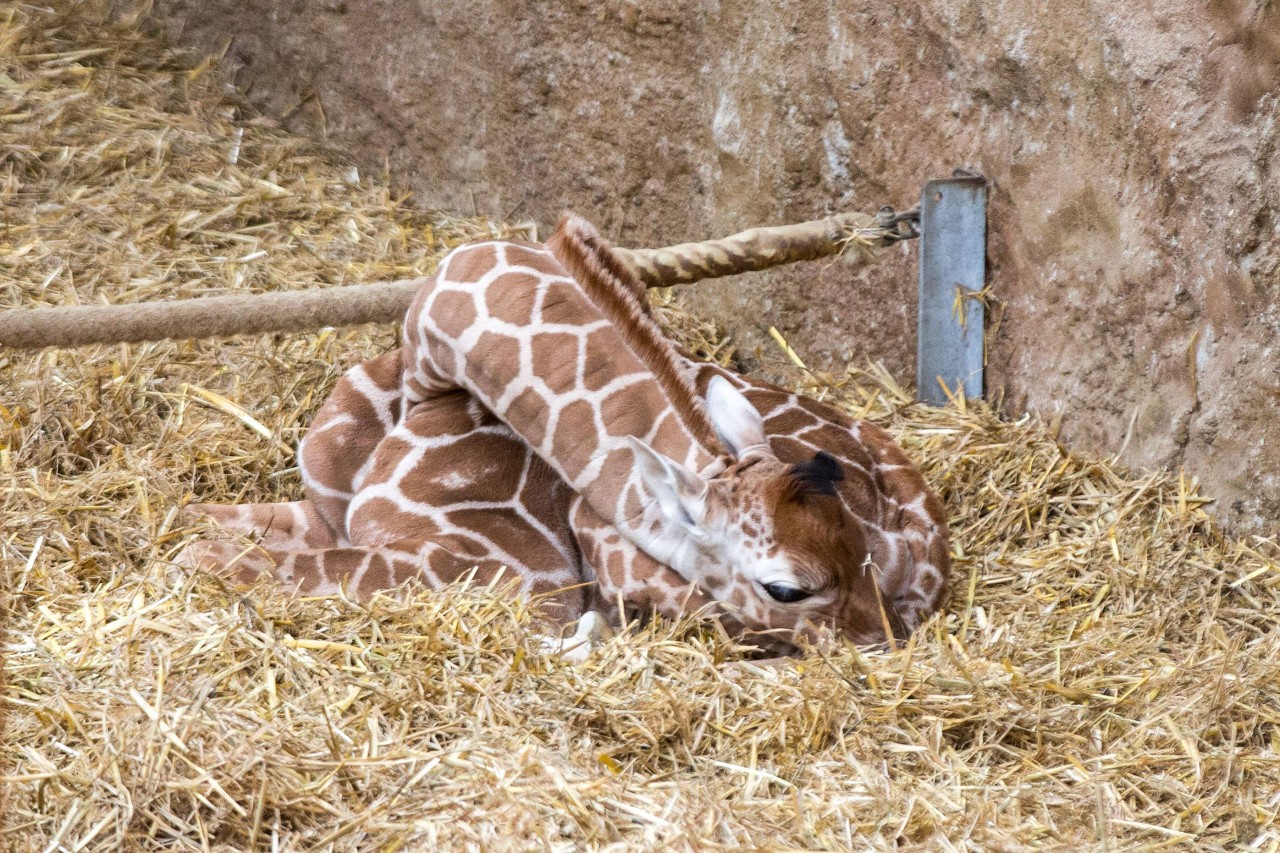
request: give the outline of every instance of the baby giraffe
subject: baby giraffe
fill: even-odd
[[[905,633],[941,604],[949,565],[940,504],[886,435],[766,385],[740,391],[743,379],[691,364],[672,349],[634,297],[642,288],[587,224],[570,218],[546,247],[508,241],[473,244],[454,251],[421,290],[406,320],[404,347],[349,371],[319,414],[299,454],[309,499],[291,504],[200,508],[227,526],[262,533],[261,550],[243,556],[233,570],[246,579],[266,570],[303,592],[371,592],[415,578],[440,586],[474,570],[481,581],[512,572],[527,594],[547,593],[549,614],[566,622],[595,609],[615,624],[635,612],[714,607],[735,630],[768,635],[783,646],[827,628],[867,644]],[[200,543],[188,557],[224,570],[236,550],[227,543]],[[767,432],[764,414],[791,433]],[[837,456],[813,447],[827,441]]]

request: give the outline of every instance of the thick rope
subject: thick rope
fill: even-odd
[[[178,339],[193,339],[273,332],[304,331],[325,327],[401,321],[424,278],[304,290],[101,306],[84,306],[9,310],[0,312],[0,346],[17,349]],[[842,214],[801,224],[751,229],[723,239],[657,249],[615,250],[632,266],[647,287],[659,287],[742,273],[838,254],[847,254],[861,264],[871,257],[871,250],[915,235],[897,227],[907,216],[894,216],[891,211],[875,219],[857,214]]]
[[[659,249],[614,249],[629,262],[648,287],[661,287],[762,270],[794,262],[841,254],[850,255],[860,263],[868,260],[872,250],[905,237],[895,229],[877,225],[875,220],[862,214],[846,213],[793,225],[753,228],[722,239],[683,244]]]
[[[401,320],[414,296],[425,278],[327,288],[101,306],[83,306],[10,310],[0,313],[0,346],[17,349],[177,339],[195,339],[261,333],[311,330],[326,327]]]

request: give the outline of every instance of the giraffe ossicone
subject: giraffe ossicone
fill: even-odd
[[[707,609],[759,644],[784,649],[829,629],[866,644],[904,635],[943,603],[949,567],[947,532],[940,502],[888,434],[820,403],[686,357],[664,338],[643,301],[644,288],[589,224],[570,216],[547,245],[494,240],[458,247],[423,286],[406,318],[403,347],[348,371],[318,413],[299,453],[307,500],[292,504],[226,508],[199,506],[229,528],[261,534],[260,554],[241,559],[235,575],[246,580],[265,572],[301,591],[368,593],[412,580],[441,587],[473,571],[480,582],[509,570],[525,594],[546,594],[548,616],[566,623],[595,611],[616,627],[630,617]],[[218,570],[226,554],[213,542],[194,548],[187,561]]]

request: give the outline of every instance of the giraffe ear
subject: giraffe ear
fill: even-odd
[[[702,534],[702,525],[706,515],[708,484],[681,464],[656,451],[635,437],[628,437],[628,442],[636,458],[638,475],[653,494],[664,514],[672,522],[683,528],[686,533],[700,538]]]
[[[765,434],[763,420],[759,412],[733,384],[723,377],[718,375],[712,378],[708,386],[706,398],[707,413],[718,436],[730,454],[740,459],[747,455],[762,454],[772,456]]]

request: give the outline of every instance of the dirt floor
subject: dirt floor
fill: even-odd
[[[621,245],[659,245],[759,224],[806,220],[838,209],[914,205],[924,182],[962,165],[992,178],[990,285],[999,303],[987,376],[1012,416],[1028,410],[1059,423],[1072,446],[1120,455],[1127,464],[1186,469],[1200,478],[1218,519],[1239,532],[1270,534],[1280,528],[1280,420],[1275,415],[1280,345],[1280,123],[1280,5],[1242,0],[1140,4],[909,0],[897,3],[800,2],[468,2],[295,3],[278,0],[156,0],[154,14],[182,43],[217,54],[255,104],[299,132],[338,143],[430,204],[504,219],[530,216],[549,224],[568,206],[601,223]],[[709,284],[690,296],[691,308],[720,319],[748,359],[772,347],[766,329],[773,324],[826,368],[872,357],[902,380],[914,375],[915,262],[907,250],[864,272],[826,266]]]
[[[899,651],[817,648],[790,667],[758,669],[706,624],[659,625],[614,639],[579,666],[540,653],[529,609],[488,589],[391,595],[368,604],[286,598],[174,569],[172,555],[202,531],[177,524],[176,510],[188,500],[261,501],[300,495],[292,448],[341,370],[394,344],[391,327],[300,334],[0,355],[0,561],[4,598],[0,847],[17,850],[777,849],[976,850],[1280,850],[1280,552],[1272,542],[1224,537],[1188,478],[1130,472],[1113,461],[1068,450],[1036,419],[1002,420],[985,406],[920,407],[886,370],[800,370],[763,347],[758,359],[800,387],[887,427],[920,464],[949,507],[955,553],[952,605]],[[370,281],[426,272],[449,247],[502,226],[425,212],[397,202],[385,181],[248,111],[213,68],[172,52],[130,23],[106,24],[93,5],[8,6],[0,10],[0,307],[129,301]],[[672,336],[723,360],[736,356],[715,325],[674,301],[658,305]]]

